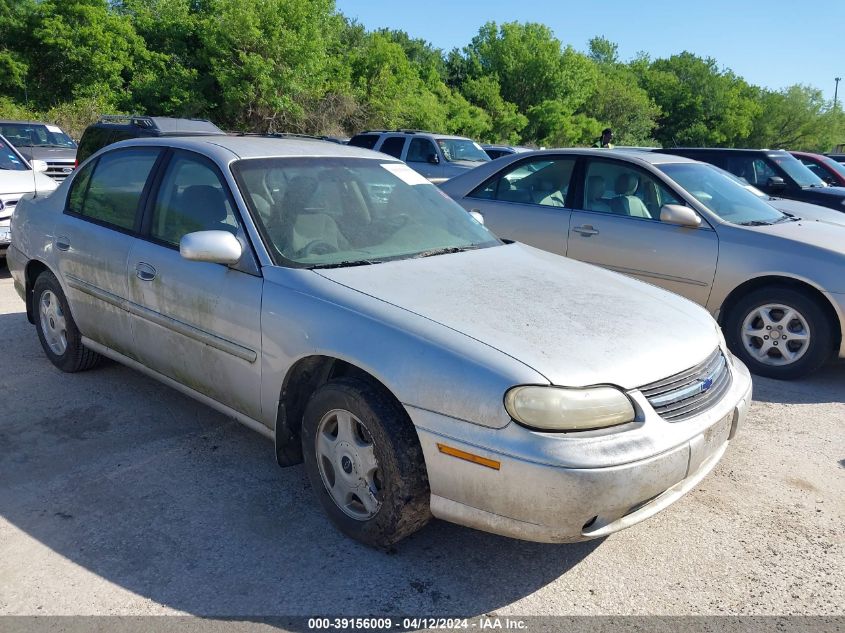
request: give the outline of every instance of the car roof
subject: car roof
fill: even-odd
[[[534,150],[518,154],[521,161],[530,156],[555,155],[562,153],[601,157],[622,157],[628,159],[632,159],[651,164],[678,163],[692,163],[700,161],[677,155],[670,155],[636,149],[618,148],[555,148],[543,150]]]
[[[54,125],[57,127],[60,127],[55,124],[49,123],[41,121],[27,120],[4,119],[0,119],[0,124],[12,124],[35,125]]]
[[[286,138],[251,136],[217,135],[219,136],[178,136],[137,138],[119,142],[107,147],[148,146],[165,146],[190,150],[214,157],[224,162],[235,159],[278,157],[341,157],[378,159],[387,162],[396,162],[396,158],[374,151],[319,139],[303,138]]]
[[[796,156],[808,157],[815,158],[825,158],[825,155],[813,152],[797,151],[790,151],[790,153]]]
[[[790,153],[785,149],[749,148],[737,148],[695,147],[674,147],[655,150],[653,150],[659,152],[663,151],[672,153],[675,152],[683,152],[702,153],[707,152],[730,153],[763,153],[767,154],[778,153]]]

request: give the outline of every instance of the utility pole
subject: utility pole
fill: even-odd
[[[838,87],[840,80],[841,82],[841,77],[835,77],[835,89],[833,105],[833,109],[836,110],[837,105],[838,91]]]

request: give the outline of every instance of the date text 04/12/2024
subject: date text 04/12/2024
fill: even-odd
[[[506,617],[488,616],[481,616],[474,618],[448,618],[406,617],[401,619],[385,618],[308,618],[308,628],[314,630],[404,630],[408,631],[423,630],[455,630],[466,629],[489,630],[526,630],[526,624],[524,620]]]

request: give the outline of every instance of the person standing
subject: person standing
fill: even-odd
[[[611,149],[615,146],[612,143],[613,137],[613,133],[611,128],[605,128],[602,132],[601,137],[595,145],[597,147]]]

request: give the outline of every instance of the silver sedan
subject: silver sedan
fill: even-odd
[[[845,227],[810,207],[808,220],[801,217],[807,207],[785,214],[717,167],[679,157],[633,151],[560,149],[502,158],[442,184],[444,191],[485,222],[498,235],[639,278],[682,295],[706,307],[722,324],[729,348],[756,374],[783,379],[800,377],[813,371],[834,355],[845,358]]]
[[[22,200],[14,217],[9,261],[14,282],[49,360],[67,373],[93,368],[103,356],[122,362],[225,413],[273,439],[280,465],[303,462],[314,492],[334,524],[351,537],[375,546],[388,546],[422,527],[431,516],[518,538],[545,541],[575,541],[606,535],[654,515],[692,488],[716,465],[746,415],[752,387],[747,369],[728,352],[714,319],[694,303],[649,285],[520,244],[504,244],[424,178],[400,162],[374,152],[319,141],[210,137],[135,140],[111,145],[89,159],[51,196]]]

